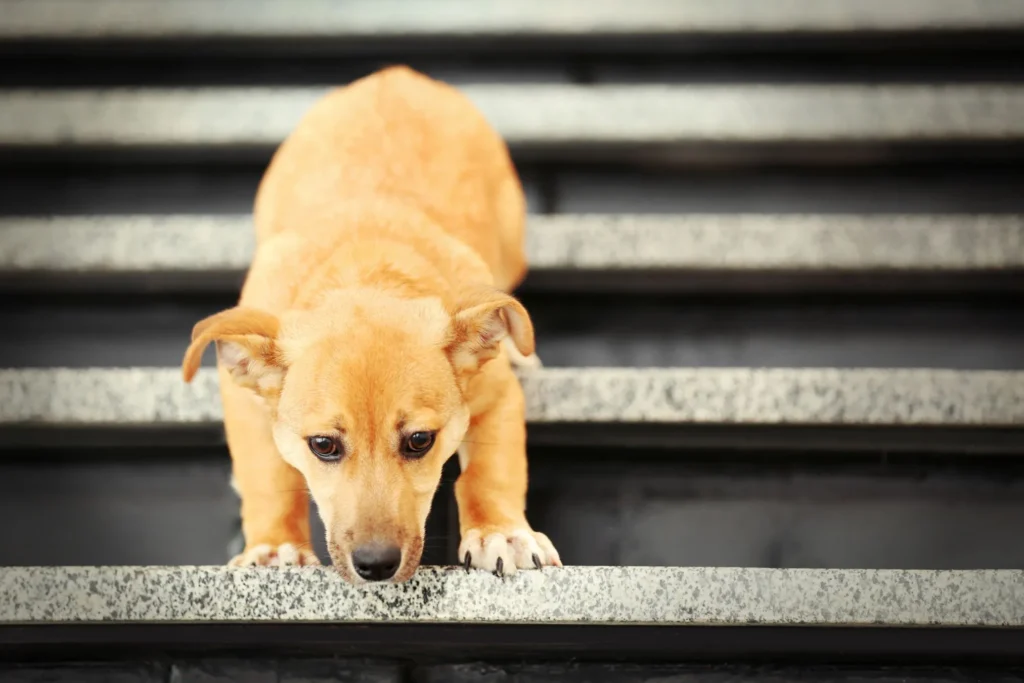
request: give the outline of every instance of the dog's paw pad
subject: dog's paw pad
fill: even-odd
[[[458,553],[461,562],[466,569],[475,568],[493,572],[501,576],[514,574],[518,569],[539,569],[545,566],[562,566],[558,553],[548,537],[543,533],[524,528],[505,530],[498,528],[479,529],[475,528],[467,531],[460,544]]]
[[[297,566],[313,566],[321,564],[313,551],[308,549],[301,549],[293,544],[287,543],[277,546],[262,544],[248,548],[240,554],[231,559],[227,565],[234,567],[244,567],[261,566],[274,567]]]

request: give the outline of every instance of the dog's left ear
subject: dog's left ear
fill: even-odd
[[[533,324],[525,308],[517,299],[499,290],[486,288],[465,292],[456,305],[452,317],[450,341],[446,350],[458,374],[476,371],[485,363],[498,355],[501,341],[509,336],[521,354],[527,357],[535,352],[535,344]]]
[[[193,328],[192,339],[183,359],[182,368],[184,380],[190,382],[200,367],[202,355],[209,343],[215,342],[219,360],[230,372],[235,382],[264,396],[278,392],[282,386],[285,367],[284,360],[276,341],[280,326],[278,318],[272,314],[256,309],[239,306],[215,314],[197,323]]]

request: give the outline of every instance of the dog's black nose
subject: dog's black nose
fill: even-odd
[[[353,565],[358,575],[362,578],[369,581],[384,581],[394,576],[400,566],[402,557],[401,549],[397,546],[374,543],[362,546],[355,549],[352,554]]]

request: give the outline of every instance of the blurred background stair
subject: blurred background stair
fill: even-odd
[[[1024,657],[1024,161],[1024,0],[662,0],[475,3],[466,1],[2,0],[0,4],[0,279],[6,325],[0,351],[0,680],[372,680],[387,681],[852,680],[1018,680]],[[249,213],[257,182],[276,144],[319,93],[392,63],[404,63],[465,88],[509,142],[529,199],[531,272],[520,293],[535,321],[543,370],[522,375],[530,406],[530,519],[550,535],[571,569],[506,579],[451,570],[458,541],[449,466],[428,527],[427,568],[412,584],[356,592],[322,572],[231,573],[219,568],[240,541],[210,351],[196,386],[183,385],[177,369],[194,321],[234,303],[252,246]]]

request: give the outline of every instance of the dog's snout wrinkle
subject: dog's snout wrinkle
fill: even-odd
[[[398,546],[380,543],[371,543],[360,546],[353,551],[351,557],[353,566],[357,574],[366,581],[382,581],[392,578],[401,566],[402,552]]]

